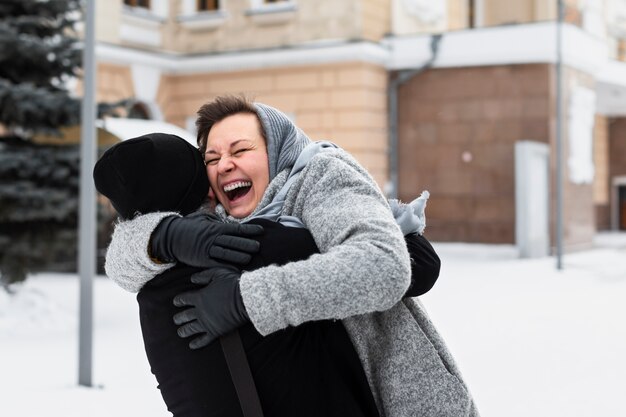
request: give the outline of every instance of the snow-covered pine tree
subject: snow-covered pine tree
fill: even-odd
[[[68,81],[80,74],[82,53],[81,44],[75,31],[76,22],[81,18],[81,0],[2,0],[0,4],[0,286],[7,288],[9,284],[24,279],[29,271],[54,270],[75,270],[77,213],[78,209],[79,149],[76,145],[51,146],[34,144],[31,140],[35,134],[55,134],[59,127],[77,125],[80,118],[80,99],[72,96],[66,87]]]
[[[81,50],[79,41],[74,31],[75,23],[80,17],[80,0],[5,0],[0,3],[0,123],[11,133],[27,138],[34,133],[55,133],[58,127],[77,124],[80,116],[80,101],[70,95],[65,86],[66,82],[71,78],[77,76],[81,66]]]

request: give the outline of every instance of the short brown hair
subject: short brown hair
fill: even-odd
[[[249,113],[257,115],[256,110],[251,99],[243,96],[224,95],[226,96],[219,96],[212,101],[203,105],[197,112],[198,117],[196,121],[197,135],[197,142],[200,152],[204,155],[207,145],[208,135],[213,125],[229,116],[241,113]],[[265,140],[265,135],[261,126],[261,134]]]

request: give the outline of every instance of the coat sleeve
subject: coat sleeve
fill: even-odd
[[[392,215],[386,200],[369,174],[351,157],[343,151],[331,151],[314,156],[288,194],[284,213],[299,217],[311,232],[321,253],[304,260],[280,266],[270,266],[242,274],[240,284],[243,300],[252,322],[260,333],[265,335],[288,326],[295,326],[308,321],[345,318],[353,315],[388,309],[400,300],[410,284],[410,262],[403,236]]]
[[[411,262],[411,284],[404,297],[415,297],[420,296],[428,292],[434,285],[438,279],[441,265],[440,259],[432,246],[425,237],[416,233],[405,235],[405,239]]]
[[[151,234],[163,218],[178,213],[172,212],[156,212],[141,215],[131,220],[123,221],[116,224],[112,239],[107,251],[105,261],[105,271],[108,277],[125,290],[136,293],[149,281],[157,275],[172,267],[176,263],[157,264],[150,259],[148,252],[148,247]]]

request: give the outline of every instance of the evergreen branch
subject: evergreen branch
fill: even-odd
[[[31,84],[14,84],[6,80],[0,79],[0,122],[11,131],[21,130],[28,135],[35,133],[56,133],[58,127],[78,124],[80,117],[80,100],[70,97],[66,91],[46,88],[39,88]]]

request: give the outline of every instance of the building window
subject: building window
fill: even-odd
[[[124,0],[124,4],[128,6],[135,7],[150,9],[150,0]]]
[[[197,0],[197,10],[200,11],[214,11],[219,10],[219,5],[220,1],[218,0]]]
[[[224,9],[224,4],[222,0],[183,0],[181,4],[181,12],[177,17],[177,21],[186,29],[194,31],[210,31],[215,30],[222,26],[226,21],[228,15]]]

